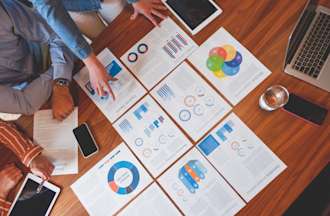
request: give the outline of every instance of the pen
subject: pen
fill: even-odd
[[[42,181],[38,187],[36,192],[37,192],[38,195],[41,191],[45,182],[45,180],[42,180]]]

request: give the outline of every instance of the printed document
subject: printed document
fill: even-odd
[[[164,77],[192,53],[197,47],[196,43],[170,18],[167,18],[160,23],[160,27],[156,27],[121,57],[121,59],[130,70],[135,74],[145,87],[149,90],[159,82]]]
[[[78,126],[78,108],[75,108],[72,114],[62,121],[63,122],[53,119],[52,110],[40,110],[34,114],[34,123],[33,130],[34,136],[34,141],[40,145],[44,149],[42,154],[43,154],[52,162],[55,168],[53,175],[78,174],[78,145],[73,133],[72,130]]]
[[[203,140],[197,145],[199,150],[201,151],[220,173],[233,187],[243,198],[245,201],[249,201],[279,175],[287,167],[260,139],[233,113],[232,113]]]

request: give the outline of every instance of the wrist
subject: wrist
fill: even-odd
[[[54,80],[54,85],[60,87],[69,87],[70,83],[70,81],[66,79],[62,78],[57,78],[59,79]]]

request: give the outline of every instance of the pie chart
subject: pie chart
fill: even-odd
[[[116,163],[110,168],[110,169],[108,173],[108,183],[112,191],[116,193],[121,195],[125,195],[129,194],[134,191],[137,187],[140,179],[139,172],[135,165],[130,162],[126,161],[120,161]]]

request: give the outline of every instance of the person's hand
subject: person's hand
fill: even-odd
[[[141,14],[148,18],[155,26],[158,26],[158,24],[155,18],[155,16],[161,18],[161,19],[165,19],[167,17],[160,12],[160,11],[164,11],[168,9],[162,4],[161,0],[140,0],[136,2],[132,4],[132,5],[134,9],[134,13],[131,17],[131,21],[132,20],[136,19],[139,14]]]
[[[89,76],[91,84],[93,88],[97,93],[100,96],[105,96],[107,91],[107,93],[111,94],[112,97],[115,101],[115,96],[113,92],[109,83],[109,81],[114,81],[118,80],[109,76],[105,68],[102,63],[98,60],[96,56],[93,53],[85,59],[83,60],[89,72]]]
[[[68,86],[61,86],[55,83],[53,86],[52,103],[52,109],[53,117],[56,119],[60,121],[64,120],[67,116],[71,114],[74,109],[74,105],[72,97]]]
[[[14,165],[11,165],[4,168],[0,171],[0,196],[2,199],[6,199],[11,190],[15,188],[15,187],[19,182],[22,178],[23,176],[20,170]]]
[[[54,166],[47,158],[40,154],[32,160],[29,167],[32,173],[40,177],[44,180],[49,180],[54,169]]]

